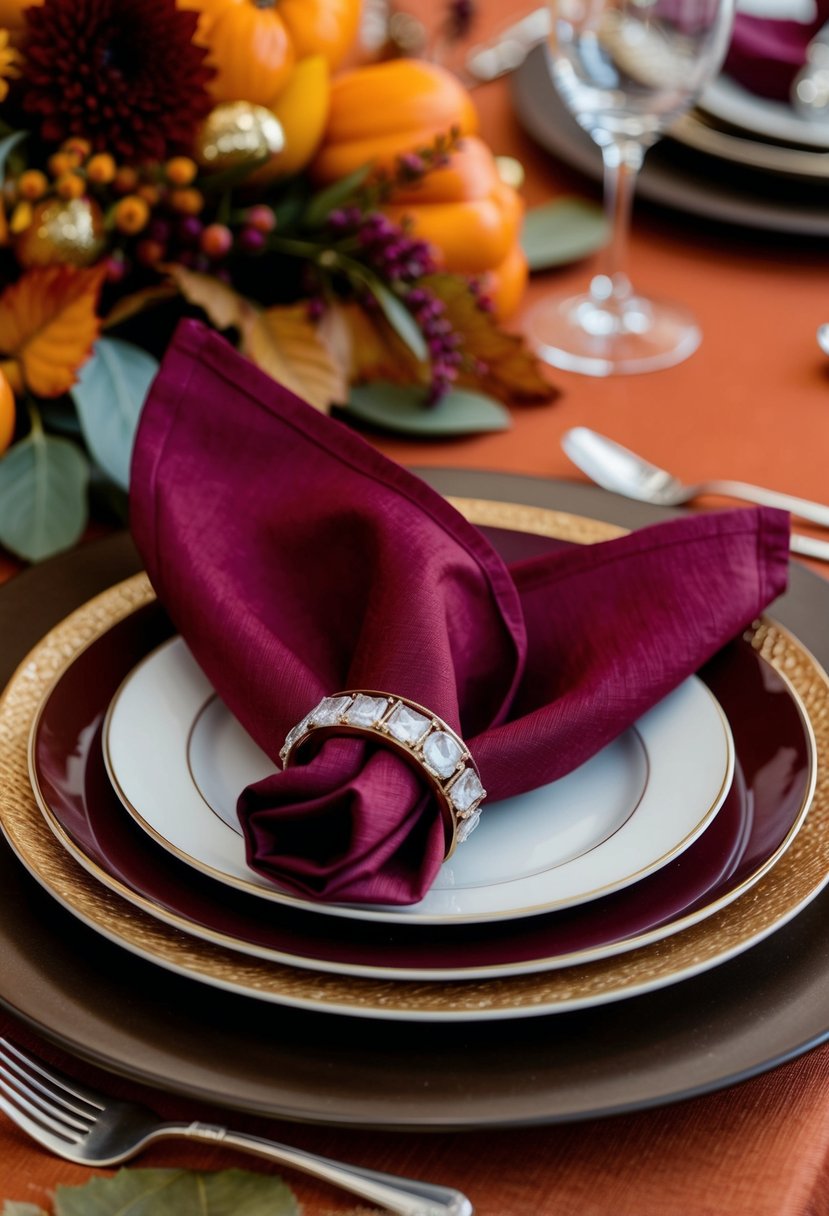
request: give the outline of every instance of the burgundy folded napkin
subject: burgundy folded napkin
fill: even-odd
[[[216,334],[193,321],[180,326],[144,407],[133,460],[132,530],[159,597],[217,691],[258,744],[274,758],[274,774],[241,792],[238,808],[251,868],[296,892],[327,900],[405,904],[423,898],[443,859],[444,832],[437,805],[417,773],[380,742],[334,736],[308,762],[279,772],[278,754],[287,731],[326,695],[345,689],[370,688],[410,698],[446,720],[469,744],[489,795],[483,815],[500,813],[491,803],[565,775],[619,734],[751,621],[786,585],[788,522],[784,513],[750,509],[682,518],[595,546],[573,546],[507,567],[483,535],[422,481],[384,457],[351,430],[315,411],[240,357]]]
[[[806,22],[762,18],[739,12],[735,19],[732,38],[724,66],[726,72],[751,92],[774,99],[788,101],[792,84],[796,75],[806,62],[808,44],[829,19],[829,0],[817,0],[817,10],[814,20]]]

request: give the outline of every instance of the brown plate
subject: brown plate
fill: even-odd
[[[829,907],[826,894],[768,941],[718,969],[673,988],[603,1008],[523,1022],[519,1033],[510,1021],[453,1028],[427,1024],[398,1026],[289,1010],[206,988],[131,957],[81,926],[45,895],[4,849],[0,853],[0,944],[5,962],[0,977],[0,1000],[46,1035],[88,1059],[155,1085],[241,1108],[295,1119],[404,1128],[475,1127],[572,1119],[650,1106],[724,1086],[799,1054],[829,1036],[829,943],[820,928]],[[128,539],[120,537],[74,553],[23,575],[0,592],[1,673],[5,676],[54,621],[137,567]],[[586,487],[480,473],[434,471],[427,478],[443,492],[542,505],[635,526],[666,514]],[[824,626],[829,599],[829,586],[803,568],[795,568],[790,591],[773,612],[826,662],[829,646]]]

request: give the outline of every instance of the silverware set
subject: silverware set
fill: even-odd
[[[223,1126],[198,1122],[164,1122],[147,1106],[112,1098],[63,1074],[6,1039],[0,1037],[0,1110],[45,1149],[71,1162],[92,1167],[110,1167],[128,1161],[156,1141],[170,1137],[226,1146],[301,1172],[375,1204],[399,1216],[472,1216],[473,1209],[468,1199],[457,1190],[349,1165]]]

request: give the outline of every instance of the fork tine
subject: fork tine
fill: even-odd
[[[69,1080],[60,1074],[53,1074],[6,1039],[0,1037],[0,1104],[6,1113],[40,1142],[54,1150],[60,1146],[54,1142],[54,1136],[67,1148],[81,1143],[103,1108],[99,1103],[94,1103],[69,1088]]]
[[[14,1072],[32,1087],[49,1099],[80,1115],[88,1120],[105,1109],[104,1101],[96,1092],[76,1082],[55,1068],[46,1068],[44,1064],[4,1037],[0,1036],[0,1064]],[[78,1106],[71,1098],[84,1105]]]
[[[10,1096],[17,1095],[46,1114],[81,1130],[87,1130],[90,1119],[94,1120],[96,1112],[91,1109],[85,1112],[82,1108],[65,1101],[58,1092],[48,1088],[11,1061],[5,1061],[0,1053],[0,1082],[5,1090]],[[75,1116],[85,1116],[81,1120]]]
[[[56,1148],[53,1142],[56,1136],[67,1146],[76,1145],[82,1140],[87,1130],[80,1123],[73,1126],[49,1114],[47,1109],[34,1104],[22,1093],[6,1082],[4,1070],[0,1069],[0,1108],[15,1122],[41,1143],[49,1147]]]

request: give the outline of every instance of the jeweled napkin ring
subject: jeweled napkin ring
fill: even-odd
[[[332,735],[362,735],[380,739],[415,765],[428,782],[436,796],[444,826],[446,843],[445,859],[451,857],[457,844],[463,843],[479,823],[481,805],[486,795],[476,766],[462,739],[447,723],[427,709],[409,699],[384,693],[357,690],[342,692],[326,697],[289,731],[279,755],[284,768],[289,767],[300,748],[311,738]]]

